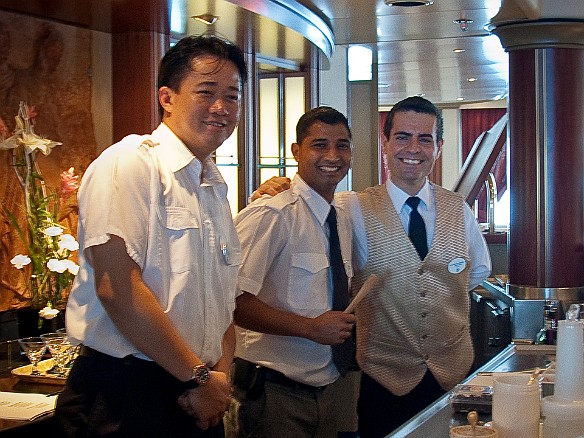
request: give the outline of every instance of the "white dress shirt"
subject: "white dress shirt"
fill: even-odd
[[[328,244],[326,219],[330,209],[330,204],[305,183],[297,174],[290,189],[272,198],[266,197],[256,201],[240,212],[236,219],[236,227],[242,244],[242,264],[239,276],[238,285],[241,290],[253,294],[270,306],[312,318],[332,309],[332,284],[328,256]],[[331,347],[301,337],[271,335],[237,327],[236,356],[281,372],[293,380],[315,386],[327,385],[336,380],[339,374],[332,361]],[[350,223],[342,209],[337,209],[338,230],[345,269],[350,279],[352,275]]]
[[[81,246],[79,254],[80,270],[69,298],[66,314],[68,334],[76,341],[115,357],[130,355],[148,359],[120,334],[96,296],[93,268],[85,249],[107,242],[112,234],[124,239],[128,254],[142,269],[142,277],[190,347],[203,362],[214,364],[222,354],[222,336],[230,323],[235,305],[237,272],[240,260],[240,248],[226,196],[227,187],[214,163],[208,158],[203,165],[165,124],[161,124],[150,136],[131,135],[105,150],[86,170],[79,192],[79,238]]]

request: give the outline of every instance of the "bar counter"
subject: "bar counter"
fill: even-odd
[[[449,403],[450,391],[401,427],[387,436],[393,438],[407,437],[412,438],[449,438],[449,428],[458,425],[467,424],[466,413],[457,413],[452,410]],[[514,372],[534,369],[536,367],[545,368],[550,362],[555,360],[555,346],[539,345],[519,345],[511,344],[496,356],[473,373],[461,383],[468,383],[480,373]],[[490,421],[490,416],[479,415],[481,421]]]

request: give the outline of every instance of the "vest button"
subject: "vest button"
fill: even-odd
[[[424,361],[426,361],[430,358],[429,357],[428,355],[424,355],[423,357]]]
[[[421,315],[422,318],[425,318],[427,316],[427,312],[422,312]]]
[[[428,335],[427,334],[423,334],[421,337],[422,341],[423,340],[427,339]]]
[[[420,292],[420,296],[423,297],[427,296],[426,295],[426,293],[427,292],[424,291]]]
[[[419,268],[417,272],[419,275],[422,275],[424,271],[423,268]]]

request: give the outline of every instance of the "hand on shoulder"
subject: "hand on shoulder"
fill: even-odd
[[[252,194],[251,198],[250,198],[252,202],[260,198],[264,195],[274,196],[281,192],[289,189],[291,182],[290,178],[274,176],[269,179],[261,184]]]

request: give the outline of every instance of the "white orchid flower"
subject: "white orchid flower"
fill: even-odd
[[[45,307],[39,311],[39,316],[43,318],[48,320],[53,319],[58,315],[59,311],[59,310],[53,308],[48,306]]]
[[[63,233],[63,229],[61,227],[57,226],[52,226],[43,230],[43,233],[48,236],[53,237],[59,236]]]
[[[24,268],[22,267],[31,263],[31,259],[27,256],[20,254],[17,255],[11,259],[11,263],[18,269]]]
[[[64,234],[60,235],[58,244],[59,246],[59,251],[63,250],[64,249],[71,251],[75,251],[79,249],[79,244],[71,234]]]
[[[51,258],[47,263],[47,268],[48,266],[49,270],[54,272],[61,273],[65,272],[68,268],[66,263],[64,263],[68,260],[61,260],[53,258]]]
[[[78,265],[74,262],[68,259],[64,260],[62,260],[63,264],[67,267],[66,268],[68,272],[74,275],[77,275],[79,271],[79,265]]]
[[[62,143],[43,138],[33,133],[22,132],[22,142],[25,148],[26,153],[30,154],[36,150],[40,150],[45,156],[49,155],[53,147],[57,146],[62,144]]]

